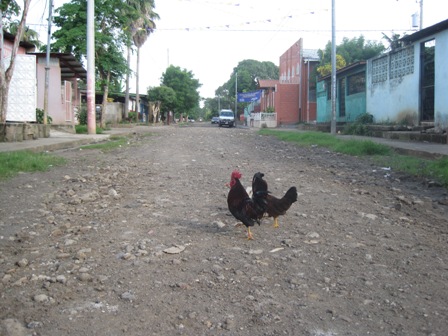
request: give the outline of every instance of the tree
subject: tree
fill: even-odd
[[[129,3],[130,7],[136,11],[132,12],[130,27],[131,25],[131,32],[132,38],[137,49],[137,58],[136,81],[136,122],[138,122],[139,106],[139,79],[140,57],[140,49],[143,45],[156,26],[154,20],[159,18],[159,15],[152,10],[155,8],[154,0],[130,0]]]
[[[383,33],[383,39],[387,40],[389,44],[388,50],[393,51],[400,48],[404,46],[403,42],[400,39],[400,34],[392,33],[392,35],[390,37]],[[406,35],[405,33],[404,36]]]
[[[162,85],[172,88],[176,94],[176,98],[173,110],[176,115],[182,117],[183,112],[187,114],[193,112],[199,105],[200,96],[198,90],[201,85],[197,79],[195,79],[193,73],[184,69],[172,65],[167,68],[165,73],[162,74]]]
[[[216,95],[222,95],[226,91],[230,93],[235,93],[236,78],[236,74],[238,74],[238,92],[249,92],[257,90],[258,79],[268,79],[279,80],[279,68],[274,63],[267,61],[267,63],[249,59],[239,62],[236,68],[234,68],[230,79],[222,86],[215,91]]]
[[[6,123],[6,115],[8,103],[8,96],[10,84],[14,70],[15,64],[15,60],[20,42],[22,37],[31,0],[24,0],[24,6],[21,19],[20,20],[15,37],[14,42],[9,61],[9,65],[4,63],[2,58],[0,64],[0,86],[1,90],[0,99],[0,123]],[[9,15],[19,12],[18,6],[15,1],[6,1],[2,0],[0,13],[6,12]],[[3,27],[1,27],[1,38],[3,38]],[[2,20],[3,22],[3,15]]]
[[[105,1],[95,3],[95,71],[97,79],[96,83],[103,92],[103,106],[101,116],[100,126],[105,128],[105,114],[109,87],[111,82],[118,83],[129,70],[125,59],[123,55],[123,50],[128,38],[122,29],[127,21],[126,15],[122,12],[130,9],[122,0],[103,0]],[[86,35],[87,33],[87,0],[72,0],[56,10],[56,15],[54,17],[55,26],[61,28],[52,34],[56,42],[51,45],[52,51],[71,53],[81,62],[87,55]],[[115,10],[115,8],[120,8],[120,10]]]
[[[27,42],[35,45],[37,50],[38,49],[44,44],[39,40],[39,35],[35,30],[31,29],[27,26],[26,26],[23,32],[22,40],[21,41]],[[18,30],[19,22],[17,21],[12,21],[8,24],[7,29],[11,34],[16,35]]]
[[[323,77],[324,76],[331,74],[332,70],[332,66],[331,61],[330,63],[326,63],[317,67],[316,70],[319,75]],[[338,70],[346,66],[346,62],[344,58],[341,55],[337,54],[336,55],[336,69]]]
[[[382,53],[385,49],[384,45],[378,42],[366,41],[362,34],[360,37],[355,37],[351,39],[344,37],[340,44],[336,46],[336,53],[337,57],[336,62],[336,68],[339,69],[345,66],[374,57]],[[331,73],[331,41],[328,42],[324,50],[319,50],[320,64],[318,71],[321,76]]]
[[[166,86],[161,86],[157,87],[148,89],[148,100],[153,102],[157,101],[161,101],[161,111],[162,115],[167,114],[175,109],[176,99],[176,93],[173,88]]]

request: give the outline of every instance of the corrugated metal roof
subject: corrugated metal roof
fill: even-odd
[[[50,58],[58,58],[60,63],[61,73],[61,79],[79,78],[86,79],[87,77],[87,71],[83,67],[83,66],[72,54],[68,53],[50,53]],[[39,58],[46,58],[46,53],[28,53],[34,55]]]

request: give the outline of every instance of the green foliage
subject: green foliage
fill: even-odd
[[[0,153],[0,180],[4,180],[13,177],[21,172],[25,172],[46,171],[53,166],[61,165],[65,163],[65,159],[61,157],[57,157],[46,153],[35,153],[28,151],[18,151],[14,152]]]
[[[175,107],[176,99],[176,93],[173,88],[165,86],[161,86],[157,87],[148,89],[148,100],[152,102],[159,101],[161,102],[161,112],[166,113],[169,111],[173,111]]]
[[[188,114],[192,113],[199,104],[200,97],[198,90],[201,85],[197,79],[195,79],[193,73],[184,69],[171,65],[162,75],[162,85],[171,88],[175,93],[175,100],[173,103],[173,109],[176,114],[184,113]]]
[[[127,137],[121,136],[113,136],[108,139],[110,140],[100,143],[92,144],[90,145],[82,146],[82,149],[98,149],[104,152],[105,152],[121,147],[128,145],[128,141]]]
[[[390,155],[392,156],[380,157],[376,157],[375,162],[379,165],[392,167],[394,170],[404,172],[412,176],[429,178],[439,182],[445,187],[448,187],[448,158],[445,157],[437,160],[427,160],[409,156],[399,155]]]
[[[336,54],[341,55],[348,65],[361,61],[364,61],[370,58],[380,55],[385,49],[384,44],[370,41],[366,41],[363,35],[359,37],[355,37],[351,39],[344,37],[341,43],[336,46]],[[321,65],[328,63],[331,63],[331,41],[328,41],[326,46],[324,50],[318,50],[321,61]]]
[[[123,55],[124,48],[129,42],[129,37],[124,31],[123,27],[129,24],[129,17],[126,13],[131,10],[127,3],[120,0],[103,0],[105,1],[95,3],[95,61],[96,83],[103,89],[111,83],[118,87],[120,81],[129,71],[126,60]],[[83,0],[72,0],[56,9],[54,19],[55,26],[60,28],[54,32],[52,37],[55,42],[51,44],[51,50],[56,52],[71,53],[80,61],[86,58],[87,52],[86,36],[87,34],[87,1]]]
[[[317,67],[316,70],[319,75],[323,77],[328,75],[331,74],[332,70],[332,64],[330,63],[326,63],[322,65]],[[345,60],[341,55],[337,54],[336,57],[336,70],[338,70],[345,67],[347,64]]]
[[[346,125],[345,129],[344,130],[344,134],[361,135],[371,135],[371,132],[367,125],[372,124],[374,120],[373,115],[372,115],[368,113],[364,113],[357,117],[357,118],[354,123],[353,123]]]
[[[88,127],[87,125],[83,125],[79,124],[81,125],[75,125],[75,128],[76,134],[88,134]],[[103,133],[103,129],[99,127],[96,127],[96,134],[101,134]]]
[[[344,37],[341,43],[336,46],[337,64],[336,68],[339,69],[343,67],[360,61],[364,61],[370,58],[380,55],[385,49],[384,45],[378,42],[366,41],[363,35],[350,39]],[[319,72],[321,76],[328,75],[331,71],[331,59],[332,51],[331,53],[332,44],[329,40],[324,50],[318,50],[320,60]],[[343,59],[345,61],[345,65],[342,64],[339,58]]]
[[[363,113],[356,118],[356,122],[363,124],[372,124],[374,122],[374,118],[372,114],[367,113]]]
[[[371,141],[346,140],[342,139],[338,139],[333,135],[328,133],[312,132],[281,131],[272,130],[261,130],[260,133],[264,135],[274,135],[280,139],[286,141],[294,142],[300,145],[307,146],[319,146],[329,148],[335,151],[351,155],[386,155],[390,152],[390,148],[384,145],[375,143]]]
[[[87,108],[84,106],[82,106],[78,112],[77,114],[77,118],[79,123],[79,125],[87,125],[88,121],[88,117]]]
[[[279,80],[279,67],[270,61],[264,62],[249,59],[241,61],[233,71],[229,80],[219,88],[216,91],[216,95],[224,97],[230,95],[234,97],[235,96],[236,74],[238,74],[238,92],[249,92],[257,90],[257,83],[258,79],[266,79]]]
[[[42,109],[36,108],[36,119],[37,123],[42,124],[44,123],[44,110]],[[47,123],[50,124],[52,123],[52,117],[47,115]]]
[[[12,16],[18,16],[21,8],[20,7],[15,0],[1,0],[1,5],[0,9],[2,13],[2,20],[6,18],[6,22],[11,20]]]
[[[270,113],[275,113],[275,108],[273,106],[269,106],[267,107],[265,112]]]
[[[136,112],[129,112],[128,114],[129,120],[135,121],[136,119]]]

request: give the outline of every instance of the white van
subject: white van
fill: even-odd
[[[222,109],[219,113],[219,123],[218,121],[219,127],[220,127],[224,125],[227,125],[229,128],[234,126],[235,125],[235,121],[234,112],[231,110],[226,109]]]

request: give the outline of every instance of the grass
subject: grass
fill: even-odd
[[[281,131],[276,130],[263,129],[258,132],[262,135],[274,136],[281,140],[295,143],[301,146],[319,146],[327,148],[334,151],[354,156],[370,156],[376,164],[389,167],[396,171],[403,172],[413,176],[429,178],[441,183],[444,187],[448,187],[448,158],[444,158],[432,160],[423,159],[411,156],[401,155],[397,155],[395,151],[386,145],[379,144],[369,140],[351,140],[339,139],[335,136],[329,133],[311,132]]]
[[[81,148],[84,149],[98,149],[105,152],[108,151],[124,146],[128,144],[128,138],[124,136],[111,136],[108,141],[89,145],[82,146]]]
[[[128,145],[129,145],[129,139],[132,135],[127,136],[119,135],[113,135],[107,140],[109,141],[88,145],[83,146],[80,148],[85,149],[98,149],[104,152],[112,150],[116,148],[122,147]],[[152,133],[147,132],[145,133],[141,132],[138,136],[141,138],[152,136]]]
[[[88,126],[86,125],[75,125],[75,128],[76,134],[88,134]],[[96,134],[102,134],[104,130],[102,128],[98,127],[96,127]]]
[[[64,158],[51,155],[47,153],[35,153],[28,151],[17,151],[13,152],[0,153],[0,180],[4,180],[12,177],[22,172],[27,172],[46,171],[53,166],[61,165],[66,163]]]

